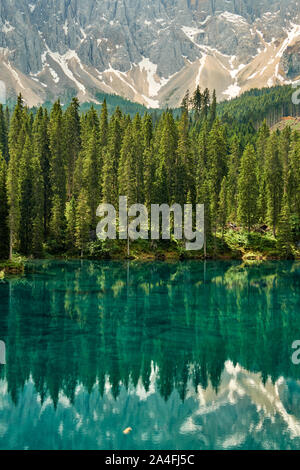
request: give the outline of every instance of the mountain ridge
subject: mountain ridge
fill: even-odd
[[[297,1],[219,0],[155,0],[150,4],[144,0],[33,0],[28,4],[23,0],[2,0],[0,7],[0,79],[6,83],[9,97],[21,92],[29,105],[33,106],[60,96],[77,95],[81,102],[98,102],[96,92],[114,93],[149,107],[178,106],[187,88],[195,89],[198,84],[203,88],[216,89],[219,101],[234,97],[249,89],[290,83],[300,77],[300,15]]]

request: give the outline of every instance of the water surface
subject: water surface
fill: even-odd
[[[300,367],[292,363],[292,343],[300,337],[300,262],[273,262],[250,266],[239,263],[215,262],[157,263],[37,261],[29,264],[24,278],[0,280],[0,339],[6,342],[7,364],[0,366],[0,449],[261,449],[300,449]],[[122,430],[131,426],[132,432],[125,436]]]

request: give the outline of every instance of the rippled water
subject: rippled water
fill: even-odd
[[[300,262],[273,262],[245,267],[239,262],[136,263],[118,262],[40,262],[29,263],[25,277],[0,281],[0,339],[6,343],[7,365],[0,365],[0,449],[290,449],[300,449],[300,366],[292,363],[292,343],[300,337]],[[127,427],[133,428],[128,435],[122,433]]]

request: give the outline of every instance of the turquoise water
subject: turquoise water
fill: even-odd
[[[29,263],[25,277],[0,280],[0,339],[6,343],[7,364],[0,366],[0,449],[181,449],[300,449],[300,366],[292,363],[292,343],[300,337],[300,262],[273,262],[246,267],[239,262],[134,263],[120,262],[41,262]],[[122,432],[128,427],[133,429],[127,436]]]

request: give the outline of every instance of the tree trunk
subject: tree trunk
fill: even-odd
[[[12,235],[12,230],[10,230],[10,240],[9,255],[9,260],[12,261],[13,257],[13,250]]]

